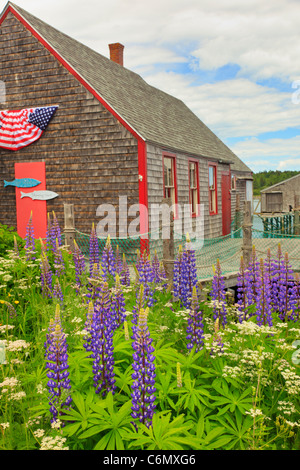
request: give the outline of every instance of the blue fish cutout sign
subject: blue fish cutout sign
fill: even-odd
[[[14,186],[20,188],[27,188],[34,187],[40,184],[41,182],[35,179],[29,178],[22,178],[20,179],[16,179],[10,182],[8,182],[4,180],[4,187],[9,186]]]
[[[38,191],[34,191],[29,193],[25,193],[21,191],[21,198],[28,197],[32,199],[33,200],[49,200],[54,198],[58,196],[58,194],[52,191],[42,190]]]

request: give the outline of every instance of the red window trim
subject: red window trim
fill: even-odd
[[[217,215],[218,213],[218,189],[217,184],[218,180],[217,175],[217,167],[218,167],[217,163],[211,162],[209,162],[208,165],[208,183],[209,201],[209,215]],[[216,205],[216,209],[215,211],[211,211],[210,208],[211,206],[210,201],[211,195],[209,187],[209,169],[210,167],[214,167],[215,169],[215,189]]]
[[[200,191],[199,172],[199,160],[193,159],[194,158],[189,158],[188,161],[188,168],[189,188],[189,197],[190,211],[191,217],[199,217],[200,215],[200,206],[199,208],[200,200]],[[196,164],[196,168],[197,188],[197,205],[198,203],[197,213],[193,213],[192,210],[190,195],[190,189],[191,191],[190,184],[190,163],[194,163]]]
[[[174,177],[174,181],[175,201],[175,208],[174,219],[178,219],[178,206],[177,208],[178,203],[178,199],[177,182],[177,173],[176,158],[176,154],[171,153],[167,152],[163,152],[162,155],[162,167],[163,187],[163,197],[165,197],[165,189],[164,170],[164,158],[171,158],[173,159]]]

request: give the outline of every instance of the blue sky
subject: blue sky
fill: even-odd
[[[59,0],[50,0],[46,2],[39,0],[15,0],[15,3],[53,26],[86,44],[105,56],[109,56],[108,43],[121,42],[124,46],[124,65],[139,74],[149,83],[183,100],[204,123],[209,127],[255,172],[266,170],[300,170],[300,18],[300,0],[195,0],[100,0]],[[0,10],[4,8],[6,1],[0,0]]]

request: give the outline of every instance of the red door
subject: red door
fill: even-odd
[[[222,200],[222,230],[223,236],[229,234],[231,229],[231,179],[230,172],[222,172],[221,178]]]

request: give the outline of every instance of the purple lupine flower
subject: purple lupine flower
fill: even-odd
[[[156,284],[158,284],[161,282],[160,273],[160,262],[157,253],[156,249],[152,260],[152,267],[153,275],[153,279]]]
[[[55,320],[50,323],[48,331],[47,339],[45,343],[46,353],[45,351],[47,375],[49,379],[47,384],[50,394],[49,403],[52,416],[51,422],[55,422],[63,413],[65,408],[69,408],[72,402],[70,391],[71,388],[68,369],[68,358],[66,337],[63,331],[58,313],[59,313],[59,304],[56,308]]]
[[[194,287],[197,287],[197,271],[196,266],[195,251],[188,246],[183,253],[183,258],[184,268],[182,273],[183,277],[183,281],[186,285],[185,295],[183,299],[184,307],[189,308],[191,304],[192,293]]]
[[[57,248],[57,240],[58,242],[58,246],[62,246],[61,231],[57,217],[54,211],[53,212],[53,222],[51,226],[51,235],[52,245],[54,252]]]
[[[197,290],[194,285],[192,296],[191,306],[189,310],[188,320],[187,333],[186,339],[188,340],[187,349],[190,351],[195,345],[195,353],[203,349],[203,332],[202,313],[199,309],[199,303],[198,299]]]
[[[148,308],[146,310],[142,309],[140,310],[138,320],[138,325],[134,335],[134,340],[132,345],[134,350],[133,357],[133,364],[132,366],[134,371],[132,375],[133,382],[131,398],[132,396],[132,411],[131,416],[135,421],[133,423],[137,431],[138,429],[137,422],[141,422],[149,428],[152,424],[153,415],[156,407],[154,403],[156,398],[154,394],[156,392],[155,383],[155,366],[154,362],[155,358],[153,354],[155,350],[154,349],[147,324]]]
[[[47,251],[51,251],[52,249],[52,225],[50,215],[48,211],[47,216],[47,220],[46,237],[46,245]],[[55,239],[54,240],[55,242]]]
[[[295,285],[296,303],[296,312],[295,319],[297,320],[299,319],[300,309],[300,280],[299,273],[295,273]]]
[[[185,258],[183,257],[183,253],[182,246],[180,245],[174,262],[173,275],[173,294],[176,299],[185,304],[187,296],[187,286],[184,281],[185,271]]]
[[[138,274],[138,287],[141,283],[144,287],[144,295],[146,299],[147,304],[149,307],[153,305],[154,301],[153,294],[154,296],[154,287],[153,289],[154,276],[150,260],[150,258],[145,249],[144,253],[140,257],[139,261],[136,267]]]
[[[35,260],[35,244],[34,229],[32,221],[32,211],[26,228],[26,244],[25,242],[26,259],[27,261],[31,260]]]
[[[123,252],[123,256],[122,269],[120,273],[120,278],[121,284],[126,286],[130,286],[130,274],[129,267],[127,263],[125,254]]]
[[[115,277],[116,271],[116,266],[115,257],[111,244],[110,240],[110,236],[108,235],[105,246],[102,253],[102,269],[105,276],[107,274]]]
[[[80,287],[81,287],[81,277],[85,271],[85,262],[84,257],[78,245],[74,239],[74,247],[73,258],[75,269],[75,279],[77,288],[77,292],[78,292]]]
[[[91,347],[93,362],[94,385],[97,394],[100,392],[103,398],[109,392],[114,393],[116,386],[115,387],[113,348],[113,326],[110,314],[110,299],[108,285],[105,281],[100,287],[97,298],[95,300],[93,318],[91,328]]]
[[[289,262],[288,254],[286,253],[283,260],[281,261],[280,270],[280,275],[278,281],[278,307],[279,317],[282,321],[295,320],[297,303],[296,292],[294,281],[293,272]]]
[[[92,324],[94,312],[94,306],[92,301],[91,300],[88,304],[87,313],[86,315],[85,328],[84,328],[86,333],[83,338],[85,342],[83,345],[87,352],[91,352],[92,350],[91,345],[92,335],[91,330],[92,332]]]
[[[115,268],[116,274],[120,275],[123,268],[123,265],[121,256],[120,252],[119,245],[116,246],[115,255]]]
[[[226,295],[224,278],[222,274],[219,258],[217,260],[216,267],[213,267],[214,272],[212,281],[212,285],[211,296],[213,303],[214,320],[219,319],[220,323],[224,327],[227,322],[226,296]]]
[[[56,278],[56,280],[54,284],[52,295],[55,299],[59,300],[59,301],[62,306],[64,299],[61,286],[58,278]]]
[[[90,271],[90,275],[91,275],[93,268],[95,264],[99,267],[99,243],[95,228],[93,222],[90,236],[89,247],[89,257]]]
[[[279,310],[279,287],[281,275],[281,269],[283,261],[283,256],[282,252],[281,245],[282,244],[278,243],[277,250],[277,254],[276,258],[271,261],[272,277],[272,304],[274,312]]]
[[[56,239],[56,249],[54,255],[54,259],[55,275],[58,277],[62,276],[65,272],[65,266],[61,249],[58,239]]]
[[[247,295],[248,283],[248,279],[246,275],[246,270],[244,261],[243,256],[241,256],[240,267],[240,268],[237,279],[237,307],[239,314],[239,322],[241,322],[247,319],[247,310],[248,306]]]
[[[263,259],[260,259],[260,276],[257,283],[256,305],[256,314],[257,322],[259,326],[263,325],[267,325],[272,326],[273,322],[272,317],[271,294],[271,288],[269,274],[266,270]]]
[[[110,315],[113,323],[112,325],[113,329],[118,328],[123,323],[126,318],[125,300],[124,297],[120,282],[119,274],[116,275],[115,287],[111,295],[111,310]]]
[[[253,244],[251,258],[246,272],[247,286],[247,301],[248,305],[255,304],[257,296],[257,292],[259,287],[260,269],[260,263],[257,258],[255,246]]]
[[[48,258],[46,254],[42,252],[41,257],[40,265],[41,279],[42,293],[45,297],[52,298],[53,279],[53,275]]]

